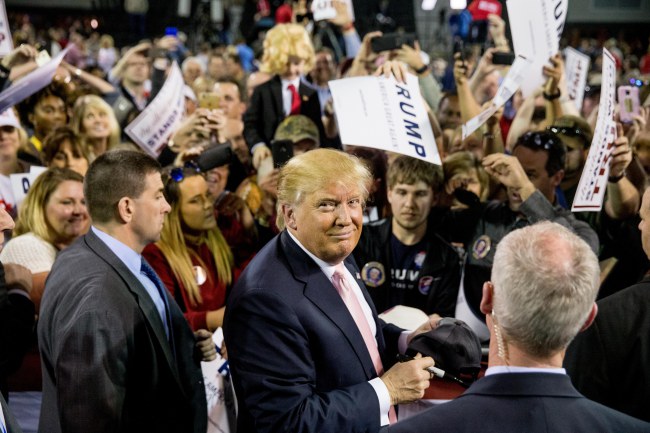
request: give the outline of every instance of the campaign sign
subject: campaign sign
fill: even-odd
[[[58,66],[63,58],[71,47],[67,47],[59,53],[59,54],[44,64],[18,80],[10,85],[7,89],[0,93],[0,112],[2,112],[18,103],[47,86],[52,80]]]
[[[329,82],[334,104],[336,116],[342,142],[347,145],[371,147],[402,154],[440,165],[441,161],[431,126],[420,92],[417,77],[408,74],[406,83],[398,83],[394,77],[358,77],[342,79]]]
[[[549,59],[559,51],[559,44],[567,14],[568,0],[538,0],[534,1],[508,0],[507,5],[510,26],[515,53],[526,57],[532,60],[532,64],[527,79],[521,87],[524,98],[530,95],[545,82],[545,78],[542,72],[542,68],[549,63]]]
[[[184,113],[184,96],[183,92],[184,84],[181,71],[175,61],[163,86],[154,99],[125,129],[126,134],[149,155],[155,158],[159,156],[174,130],[181,121]]]
[[[616,125],[614,121],[615,106],[616,68],[616,61],[608,50],[603,49],[601,94],[597,121],[591,145],[588,155],[578,186],[572,206],[572,211],[592,211],[597,212],[601,210],[607,185],[611,155],[613,148],[613,143],[616,138]]]

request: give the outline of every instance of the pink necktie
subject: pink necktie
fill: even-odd
[[[295,115],[300,114],[300,110],[301,104],[300,96],[296,88],[293,84],[289,84],[287,88],[291,92],[292,98],[290,111],[289,115]]]
[[[382,375],[384,371],[380,355],[378,351],[377,343],[362,309],[358,299],[349,285],[345,276],[345,269],[343,264],[339,263],[336,267],[332,279],[335,287],[346,305],[356,324],[363,338],[378,376]],[[389,420],[391,424],[397,422],[396,414],[393,406],[391,406],[389,412]]]

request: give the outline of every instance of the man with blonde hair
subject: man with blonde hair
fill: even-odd
[[[491,282],[484,283],[481,310],[486,316],[490,334],[489,359],[486,374],[457,399],[424,412],[397,424],[390,432],[486,431],[511,432],[649,432],[650,425],[587,399],[574,388],[562,365],[567,346],[579,331],[591,325],[598,311],[595,301],[599,284],[599,266],[597,258],[587,243],[558,223],[543,222],[510,232],[500,241],[495,255]]]
[[[362,227],[362,211],[368,193],[366,189],[371,177],[366,167],[354,157],[333,149],[316,149],[294,157],[281,170],[278,185],[278,227],[283,231],[266,245],[248,266],[233,289],[227,304],[224,329],[233,381],[239,404],[238,431],[253,432],[375,432],[395,419],[393,405],[420,399],[432,376],[424,369],[434,364],[428,357],[394,365],[398,349],[404,349],[414,334],[432,329],[433,317],[412,334],[380,321],[351,254],[359,239]]]

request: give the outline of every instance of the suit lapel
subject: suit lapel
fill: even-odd
[[[270,85],[270,89],[272,96],[272,100],[274,105],[274,109],[277,114],[278,119],[283,119],[285,116],[283,105],[282,86],[280,77],[276,75],[273,78]]]
[[[125,285],[134,298],[142,312],[162,350],[172,372],[180,387],[180,380],[171,348],[159,313],[150,296],[140,282],[120,259],[90,230],[84,239],[89,248],[93,251],[113,268],[117,274],[123,281]],[[171,299],[167,296],[168,304],[172,303]],[[174,310],[170,307],[170,313]]]
[[[375,369],[362,336],[355,322],[333,284],[327,278],[320,268],[290,237],[285,231],[280,235],[283,248],[287,256],[289,265],[295,278],[305,284],[304,295],[336,325],[343,334],[362,365],[369,380],[377,376]]]

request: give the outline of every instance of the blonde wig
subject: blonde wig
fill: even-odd
[[[280,24],[273,27],[266,35],[263,46],[264,52],[260,70],[267,73],[281,75],[286,72],[290,56],[295,56],[305,61],[304,69],[304,73],[310,72],[314,65],[315,59],[314,49],[309,35],[303,26],[295,24]]]

